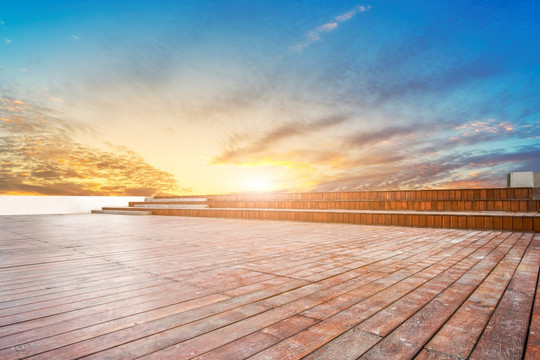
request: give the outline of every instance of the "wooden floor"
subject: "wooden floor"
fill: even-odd
[[[0,216],[0,359],[121,359],[125,358],[164,359],[296,359],[304,357],[308,359],[540,359],[540,294],[537,290],[540,258],[540,234],[497,231],[482,231],[223,219],[82,214],[71,215]]]

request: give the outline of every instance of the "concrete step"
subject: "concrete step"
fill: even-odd
[[[96,214],[104,214],[125,215],[152,215],[152,211],[137,211],[131,210],[127,211],[123,210],[107,210],[103,209],[101,210],[92,210],[91,213]]]
[[[447,228],[489,230],[527,231],[540,232],[540,213],[534,212],[448,212],[426,211],[345,210],[341,209],[265,209],[243,208],[206,208],[204,209],[152,209],[153,215],[236,218],[270,220],[285,220],[315,222],[348,223],[367,225],[382,225],[420,227]],[[125,208],[116,208],[118,210],[125,210]]]

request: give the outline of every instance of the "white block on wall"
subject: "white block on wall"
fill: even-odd
[[[143,202],[146,197],[138,196],[121,196],[117,197],[101,196],[0,196],[0,215],[19,215],[42,214],[62,214],[89,213],[95,209],[100,209],[105,206],[128,206],[128,202]]]
[[[529,172],[512,172],[507,175],[507,186],[512,188],[517,187],[540,187],[540,173],[535,173],[531,171]]]

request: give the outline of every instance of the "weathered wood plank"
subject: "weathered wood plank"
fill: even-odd
[[[0,222],[19,234],[9,240],[0,239],[0,254],[15,266],[0,268],[0,321],[6,325],[0,329],[0,358],[131,358],[140,356],[180,358],[198,355],[202,358],[311,358],[352,358],[378,355],[384,358],[454,358],[449,354],[422,347],[440,329],[450,329],[450,325],[475,329],[477,316],[464,317],[467,302],[489,307],[500,295],[513,266],[521,263],[505,294],[528,294],[532,308],[531,284],[536,285],[535,267],[540,246],[532,241],[524,258],[516,249],[523,249],[514,244],[522,234],[512,232],[355,226],[339,224],[284,223],[220,219],[149,217],[143,218],[82,216],[25,217],[10,223],[1,218]],[[348,215],[336,212],[322,214],[342,222],[368,220],[366,214]],[[369,221],[400,221],[399,216],[371,215]],[[530,331],[528,357],[535,357],[534,334]],[[464,221],[454,214],[448,216],[448,221],[463,226]],[[424,224],[436,219],[416,217],[417,226]],[[521,321],[519,327],[526,336],[528,322]],[[390,206],[387,199],[379,199],[381,209]],[[303,220],[314,221],[316,214],[306,213]],[[464,336],[455,336],[453,340],[465,345]],[[424,211],[436,205],[425,203]],[[536,319],[533,309],[532,330]]]
[[[528,249],[523,258],[502,298],[470,357],[472,359],[492,359],[498,356],[507,359],[519,359],[523,358],[525,344],[527,337],[530,316],[533,303],[540,265],[540,250],[535,246]]]
[[[526,360],[531,360],[540,358],[540,281],[537,281],[537,285],[536,292],[530,324],[529,334],[528,335],[526,352],[525,357]],[[540,234],[535,234],[535,235],[530,247],[534,249],[540,249]]]
[[[488,243],[482,243],[481,247],[477,249],[471,248],[468,252],[462,252],[454,258],[458,261],[446,270],[442,269],[440,274],[434,277],[428,282],[384,309],[359,325],[359,329],[378,335],[383,336],[387,335],[404,321],[410,317],[469,270],[483,258],[482,254],[492,250],[505,239],[501,236],[493,237]]]
[[[469,295],[474,290],[474,286],[465,284],[454,283],[451,287],[448,288],[401,325],[361,357],[361,359],[388,359],[392,358],[411,359],[420,351],[422,347],[452,314]]]
[[[484,329],[492,313],[497,305],[513,275],[525,251],[531,240],[531,235],[523,235],[522,237],[488,276],[458,310],[427,344],[425,348],[438,352],[467,358],[471,352]]]
[[[302,359],[308,360],[325,359],[341,359],[345,360],[350,359],[356,359],[374,345],[379,342],[381,338],[372,334],[364,332],[356,328],[355,327],[329,342]]]
[[[478,285],[475,281],[480,281],[478,274],[484,274],[490,266],[495,266],[518,239],[520,235],[512,234],[479,262],[475,265],[455,282],[397,328],[360,358],[365,359],[377,359],[397,357],[402,358],[412,358],[419,352],[425,344],[463,303]]]

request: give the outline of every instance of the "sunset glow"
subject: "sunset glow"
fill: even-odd
[[[248,191],[253,191],[262,192],[274,190],[272,184],[269,180],[262,177],[254,177],[246,179],[244,188]]]
[[[536,43],[540,35],[540,7],[537,2],[429,1],[321,2],[259,1],[99,2],[62,0],[53,2],[11,2],[3,4],[0,21],[0,195],[15,194],[65,195],[115,195],[202,194],[260,191],[320,191],[505,186],[505,175],[511,171],[540,171],[540,50]]]

